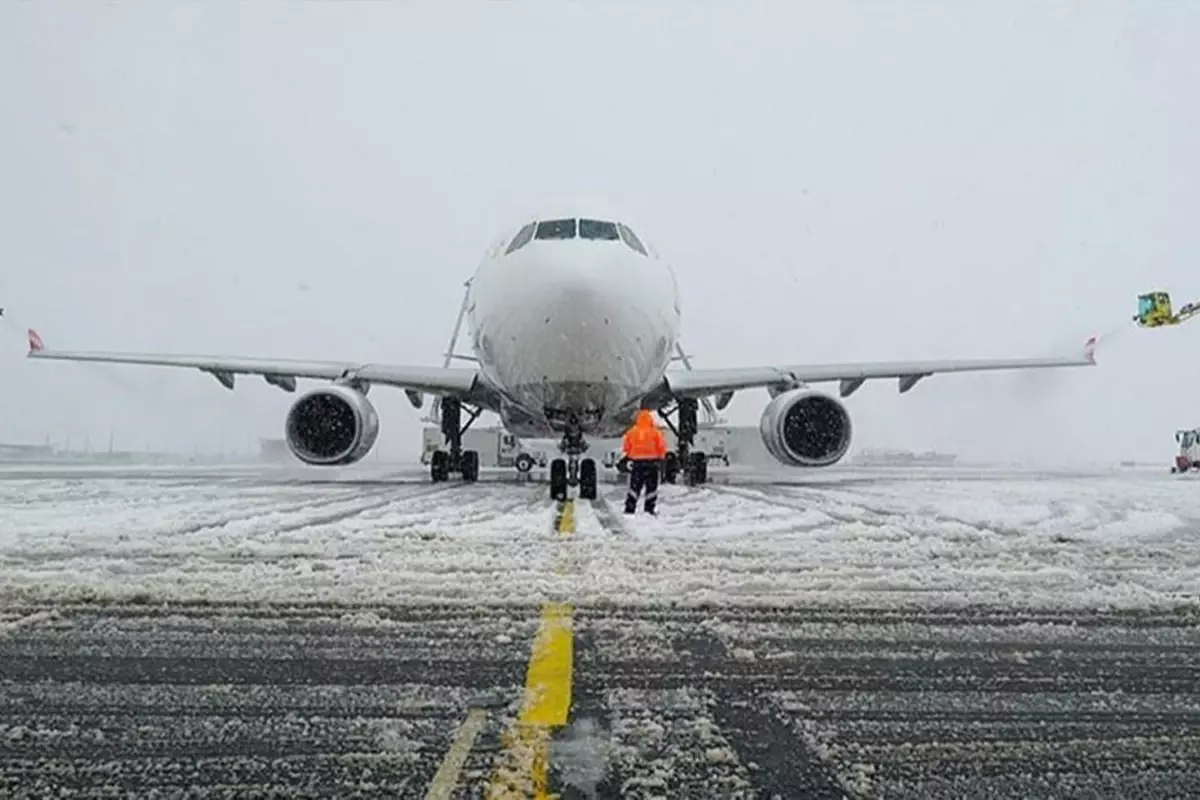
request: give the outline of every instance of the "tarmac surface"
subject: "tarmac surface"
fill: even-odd
[[[1200,613],[1195,606],[1119,611],[989,606],[913,609],[813,606],[704,607],[421,604],[160,602],[151,597],[133,601],[0,603],[0,797],[342,797],[465,798],[499,797],[768,798],[1194,797],[1200,784]],[[624,535],[622,517],[600,500],[596,516],[612,535]],[[559,532],[570,529],[575,503],[567,503],[553,519]]]

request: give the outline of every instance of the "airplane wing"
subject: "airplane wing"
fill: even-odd
[[[190,368],[211,374],[228,389],[234,389],[234,376],[240,374],[262,376],[268,383],[288,392],[295,392],[297,379],[353,380],[405,389],[413,406],[420,407],[421,394],[446,395],[475,400],[483,391],[478,370],[470,368],[457,368],[402,366],[390,364],[205,355],[154,354],[84,351],[61,351],[47,349],[37,333],[30,328],[28,357],[37,359],[129,364]]]
[[[746,368],[702,369],[668,372],[664,379],[668,392],[675,397],[697,397],[729,394],[742,389],[799,383],[840,382],[840,395],[845,398],[861,387],[866,380],[881,378],[897,378],[901,394],[907,392],[922,378],[939,373],[1056,368],[1095,365],[1096,336],[1087,341],[1081,355],[1043,358],[988,359],[771,366]]]

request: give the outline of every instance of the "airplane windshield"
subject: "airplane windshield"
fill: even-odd
[[[506,255],[514,252],[529,243],[533,236],[535,227],[535,223],[529,223],[518,232],[507,249]]]
[[[621,238],[627,246],[644,256],[648,253],[642,243],[629,227],[623,224],[618,223],[617,227]]]
[[[619,236],[616,225],[612,222],[587,219],[579,219],[579,237],[585,239],[618,240]]]
[[[538,222],[535,238],[539,240],[560,239],[570,239],[576,237],[576,219],[560,219]]]

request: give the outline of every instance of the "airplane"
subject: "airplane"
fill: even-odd
[[[664,465],[664,481],[707,482],[707,457],[691,450],[697,430],[698,404],[713,399],[722,410],[738,391],[765,387],[769,396],[758,427],[767,451],[781,463],[794,467],[826,468],[842,459],[852,440],[852,419],[843,401],[870,379],[897,378],[899,393],[909,392],[920,379],[939,373],[1094,366],[1096,337],[1087,340],[1081,355],[1061,357],[773,365],[680,370],[670,368],[681,330],[682,306],[676,271],[623,216],[589,204],[565,204],[522,218],[493,242],[467,284],[466,308],[474,365],[468,368],[230,356],[48,350],[35,331],[29,330],[30,358],[194,368],[210,374],[232,391],[236,375],[256,375],[286,392],[297,392],[297,378],[330,382],[301,393],[287,412],[284,425],[286,444],[297,459],[311,466],[352,465],[367,455],[379,434],[379,416],[367,396],[373,384],[402,389],[417,410],[429,394],[441,405],[441,428],[446,445],[429,460],[432,481],[447,481],[453,472],[469,483],[479,479],[479,452],[462,449],[463,434],[484,410],[496,413],[507,430],[521,438],[558,438],[561,456],[551,460],[549,484],[551,498],[565,501],[570,485],[583,500],[596,498],[597,478],[595,459],[585,457],[588,438],[616,438],[629,428],[639,408],[655,410],[675,432],[677,444]],[[839,382],[838,396],[811,388],[810,383]]]

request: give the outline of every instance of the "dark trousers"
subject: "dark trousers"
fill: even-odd
[[[638,498],[644,487],[645,491],[644,507],[646,512],[654,514],[656,509],[659,479],[659,460],[631,460],[629,462],[629,484],[625,502],[625,513],[635,513]]]

